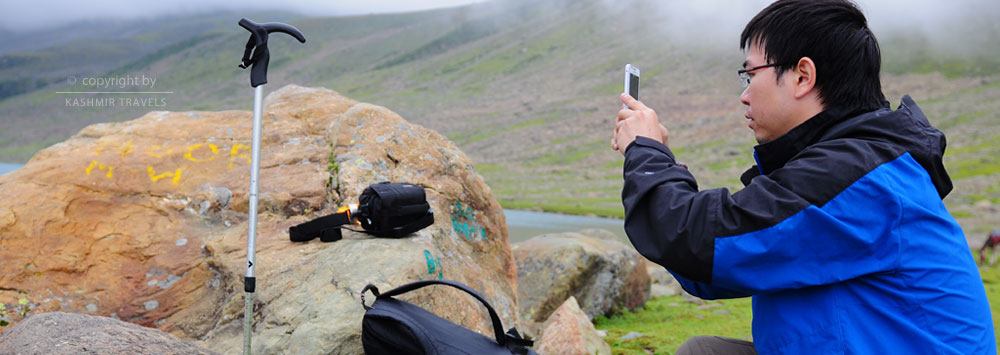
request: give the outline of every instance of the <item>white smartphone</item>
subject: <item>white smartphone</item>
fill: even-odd
[[[630,64],[626,64],[625,68],[624,83],[624,88],[623,92],[628,94],[635,99],[639,101],[639,89],[640,69],[637,67]],[[627,106],[623,104],[623,108],[627,108]]]

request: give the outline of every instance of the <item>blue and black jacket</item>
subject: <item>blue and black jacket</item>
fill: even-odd
[[[886,108],[864,113],[834,108],[820,113],[774,141],[754,147],[758,164],[741,177],[746,188],[732,194],[725,188],[700,191],[690,171],[676,163],[671,150],[656,140],[640,137],[626,148],[623,197],[626,233],[638,252],[672,272],[687,292],[702,298],[713,299],[753,296],[753,341],[758,353],[809,354],[966,354],[997,353],[990,309],[980,276],[962,230],[941,202],[953,187],[941,160],[946,146],[943,133],[932,127],[915,103],[906,95],[897,111]]]

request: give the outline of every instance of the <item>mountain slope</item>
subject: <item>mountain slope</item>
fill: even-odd
[[[407,119],[446,134],[470,156],[505,207],[620,216],[621,156],[609,148],[613,119],[620,105],[617,100],[624,63],[633,63],[642,68],[642,100],[657,111],[671,132],[672,149],[691,167],[703,188],[723,187],[739,189],[738,174],[751,164],[752,137],[744,125],[735,70],[744,59],[737,46],[738,30],[717,37],[706,31],[688,29],[688,22],[654,2],[630,1],[618,6],[596,1],[507,1],[416,13],[288,20],[307,35],[305,46],[280,35],[270,42],[272,56],[266,92],[288,83],[330,88],[356,99],[390,107]],[[1000,150],[997,146],[1000,105],[1000,70],[1000,38],[995,27],[963,29],[980,35],[975,52],[948,52],[926,43],[934,40],[913,34],[879,33],[884,53],[884,86],[888,98],[896,104],[903,93],[911,93],[935,124],[948,134],[950,148],[945,160],[954,175],[957,189],[947,202],[971,235],[990,228],[987,222],[999,216],[993,204],[1000,204]],[[43,89],[0,100],[0,161],[24,162],[37,149],[61,140],[91,123],[131,119],[151,110],[201,110],[250,109],[252,104],[247,72],[236,67],[248,34],[235,25],[235,16],[169,45],[147,50],[111,67],[101,58],[78,77],[141,75],[157,78],[155,89],[173,93],[148,96],[166,101],[162,107],[67,107],[65,91],[83,91],[84,87],[56,80]],[[27,68],[22,80],[50,80],[61,66],[46,68]],[[710,27],[731,19],[696,18]],[[993,26],[991,21],[966,21],[967,26]],[[69,51],[74,44],[66,43],[47,51]],[[72,98],[97,98],[118,96],[73,94]],[[102,50],[104,57],[114,56],[114,49]]]

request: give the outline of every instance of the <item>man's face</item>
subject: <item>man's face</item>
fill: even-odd
[[[786,71],[780,80],[776,80],[776,67],[767,67],[750,72],[751,80],[749,85],[740,96],[741,102],[746,105],[745,116],[748,121],[748,127],[754,131],[755,139],[761,144],[769,142],[783,135],[796,126],[799,122],[793,119],[789,109],[794,100],[794,89],[792,83],[787,82],[793,75]],[[745,69],[772,63],[765,62],[763,47],[751,42],[746,56]]]

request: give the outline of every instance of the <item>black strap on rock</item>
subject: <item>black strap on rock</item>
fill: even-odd
[[[505,335],[507,342],[504,346],[511,350],[512,354],[524,355],[529,354],[528,348],[532,346],[534,342],[532,340],[524,339],[519,333],[515,327],[511,327]]]
[[[318,237],[324,242],[333,242],[342,239],[342,235],[340,227],[351,222],[348,212],[327,215],[289,228],[289,236],[291,241],[296,242],[307,242]]]
[[[362,306],[364,307],[366,311],[371,309],[373,308],[365,304],[365,292],[371,290],[374,295],[378,298],[380,294],[376,286],[372,284],[367,284],[363,289],[360,294],[361,302]]]

